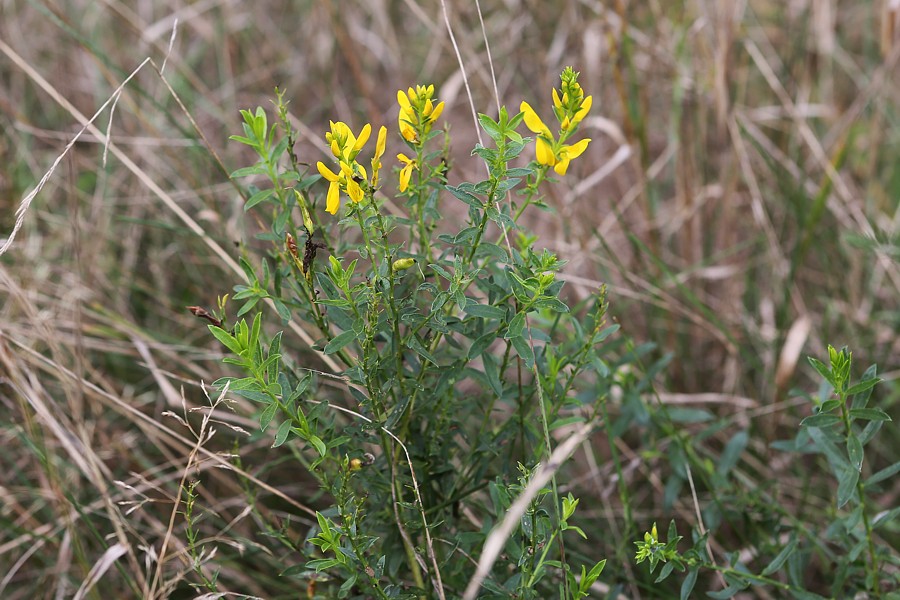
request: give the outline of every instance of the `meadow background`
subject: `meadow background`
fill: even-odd
[[[295,149],[302,163],[323,160],[328,120],[394,125],[397,89],[434,82],[453,139],[450,182],[474,179],[481,165],[468,154],[476,140],[469,96],[477,111],[496,115],[498,100],[515,112],[521,100],[546,108],[562,67],[572,65],[595,106],[580,130],[594,141],[547,198],[555,213],[532,215],[539,242],[569,262],[564,271],[567,296],[575,303],[606,283],[612,317],[653,370],[653,388],[646,390],[649,422],[660,404],[676,409],[682,432],[695,436],[699,455],[718,464],[731,439],[747,431],[747,444],[729,467],[743,484],[722,495],[701,489],[700,504],[716,501],[733,520],[716,532],[714,551],[772,551],[771,524],[786,513],[815,529],[817,516],[834,514],[833,480],[813,459],[774,451],[771,442],[793,437],[803,416],[821,382],[804,357],[824,357],[827,344],[851,347],[857,375],[876,362],[884,379],[871,402],[898,419],[900,167],[900,3],[889,1],[608,2],[515,0],[445,2],[460,58],[451,43],[441,3],[428,0],[123,2],[0,2],[0,243],[13,231],[20,202],[61,155],[70,140],[146,57],[150,57],[109,108],[66,154],[24,215],[23,225],[0,267],[0,598],[67,598],[97,575],[90,597],[121,597],[130,572],[143,569],[142,549],[121,558],[103,554],[112,540],[151,546],[164,535],[192,441],[182,426],[162,412],[182,409],[207,403],[199,384],[222,376],[221,348],[185,306],[213,306],[242,279],[227,261],[259,227],[227,175],[253,159],[227,136],[240,133],[239,109],[271,105],[275,85],[284,90],[300,138]],[[590,438],[593,451],[575,455],[565,480],[582,500],[579,522],[592,538],[593,557],[610,559],[601,581],[630,598],[675,596],[632,565],[635,539],[653,523],[677,518],[682,535],[697,522],[689,492],[667,488],[669,436],[647,427],[615,439],[629,493],[622,496],[604,435]],[[237,545],[219,522],[208,530],[227,556],[221,577],[231,590],[268,597],[297,597],[297,589],[273,576],[283,568],[276,555]],[[239,450],[246,471],[304,505],[319,502],[311,482],[282,472],[270,438],[260,436]],[[240,530],[245,490],[233,474],[206,462],[201,503]],[[889,466],[900,456],[900,440],[890,422],[866,451],[865,474]],[[881,509],[897,507],[900,485],[894,478],[873,499]],[[880,541],[897,551],[900,534],[896,521],[879,530]],[[232,413],[230,424],[252,430],[252,415]],[[212,449],[229,450],[233,441],[225,431]],[[303,354],[304,344],[286,334],[286,345]],[[815,561],[808,576],[813,590],[817,576]]]

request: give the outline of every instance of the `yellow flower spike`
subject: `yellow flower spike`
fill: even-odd
[[[399,190],[401,193],[406,191],[408,187],[412,172],[417,166],[415,160],[408,157],[402,153],[397,154],[397,159],[406,165],[401,168],[399,176]]]

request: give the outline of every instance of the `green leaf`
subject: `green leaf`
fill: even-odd
[[[339,351],[346,346],[357,339],[357,335],[355,331],[349,330],[341,333],[336,336],[325,346],[324,350],[325,354],[333,354]]]
[[[291,313],[287,306],[280,300],[276,298],[272,298],[274,303],[276,311],[284,324],[291,320]]]
[[[693,568],[688,573],[681,586],[680,593],[680,600],[689,600],[691,596],[691,593],[696,583],[699,572],[699,568]]]
[[[489,136],[496,141],[499,141],[499,139],[502,135],[501,131],[497,123],[487,115],[479,113],[478,116],[478,120],[482,127]]]
[[[482,355],[485,351],[497,337],[496,331],[491,331],[481,336],[475,340],[469,348],[468,355],[469,360],[472,360]]]
[[[675,567],[675,562],[668,562],[662,568],[659,575],[654,583],[659,583],[665,580],[673,571]]]
[[[319,454],[319,455],[324,457],[327,451],[326,446],[322,439],[317,436],[313,435],[309,437],[308,442],[315,447]]]
[[[865,482],[865,486],[876,484],[891,477],[900,471],[900,461],[899,461],[877,472],[868,478]]]
[[[496,358],[490,354],[486,354],[483,358],[484,371],[490,386],[497,398],[502,398],[503,394],[503,389],[499,374],[499,368],[496,362]]]
[[[719,460],[716,470],[719,475],[724,476],[730,472],[738,462],[740,456],[748,444],[749,436],[747,431],[743,430],[734,435],[730,441],[726,445]]]
[[[509,323],[507,332],[504,337],[507,339],[512,339],[517,337],[521,337],[525,324],[525,313],[517,313]]]
[[[259,165],[253,165],[255,166],[246,167],[235,170],[230,174],[230,178],[234,179],[254,175],[267,175],[267,172],[265,168]],[[248,145],[254,145],[252,142]],[[233,135],[232,139],[234,139]]]
[[[527,368],[531,368],[534,363],[534,354],[528,340],[521,336],[511,338],[511,342],[517,353],[523,360]]]
[[[835,415],[826,413],[820,413],[804,418],[800,423],[800,427],[809,427],[824,428],[832,426],[840,422],[841,421],[839,417]]]
[[[505,319],[507,310],[495,306],[473,303],[469,303],[465,308],[466,313],[473,316],[489,319]]]
[[[861,470],[863,459],[863,447],[859,439],[852,431],[847,438],[847,447],[848,457],[851,463],[857,471]]]
[[[853,396],[853,408],[865,408],[867,405],[872,393],[872,387],[860,393]],[[863,382],[871,379],[875,379],[877,375],[877,365],[871,365],[863,374],[860,380]]]
[[[715,592],[706,592],[707,596],[716,600],[726,600],[731,598],[746,587],[746,584],[733,583],[722,590]]]
[[[849,465],[839,471],[838,476],[838,489],[837,508],[843,507],[852,497],[856,489],[856,485],[859,478],[859,470]]]
[[[236,338],[223,329],[209,323],[208,327],[213,336],[235,354],[240,354],[243,349]]]
[[[861,381],[850,387],[846,392],[847,395],[855,395],[870,389],[882,381],[884,381],[878,377],[870,379]]]
[[[274,189],[268,188],[257,192],[250,197],[244,206],[244,212],[248,211],[255,206],[271,197],[274,193]]]
[[[586,591],[590,589],[594,582],[598,579],[605,567],[607,560],[603,559],[594,565],[588,573],[584,576],[583,576],[579,586],[582,591]]]
[[[473,194],[470,190],[474,190],[474,188],[464,189],[465,183],[457,187],[446,185],[446,189],[457,198],[469,205],[480,209],[484,207],[484,202]]]
[[[812,357],[808,357],[808,361],[819,374],[834,387],[836,387],[835,381],[830,369],[823,363],[817,359]]]
[[[873,519],[872,523],[872,527],[876,528],[895,519],[900,513],[900,507],[896,507],[888,511],[880,513]]]
[[[264,410],[260,417],[260,427],[261,431],[265,431],[270,423],[274,417],[276,412],[278,409],[278,404],[275,402],[271,402]]]
[[[854,408],[850,410],[850,419],[862,419],[872,421],[892,421],[892,418],[887,413],[880,409],[876,408]]]
[[[291,420],[284,420],[280,425],[276,433],[274,442],[272,446],[273,448],[281,446],[287,439],[289,434],[291,430]]]
[[[682,423],[697,423],[710,421],[715,417],[708,411],[703,409],[693,408],[675,407],[667,409],[669,416],[673,422]]]
[[[780,570],[781,568],[791,555],[796,549],[798,543],[797,538],[793,537],[789,542],[778,554],[761,573],[762,576],[768,576]]]

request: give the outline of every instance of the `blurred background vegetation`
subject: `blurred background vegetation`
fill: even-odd
[[[0,242],[12,231],[20,203],[90,117],[147,57],[162,67],[171,91],[151,64],[143,67],[95,122],[119,151],[110,151],[89,131],[72,147],[27,212],[14,244],[0,260],[0,430],[5,451],[0,458],[0,597],[68,597],[85,581],[113,539],[151,545],[164,533],[190,441],[163,410],[181,411],[181,387],[190,406],[206,404],[199,384],[221,376],[220,350],[186,305],[211,307],[240,280],[211,245],[213,241],[234,258],[258,227],[227,175],[253,159],[227,136],[240,132],[239,108],[270,107],[275,85],[284,90],[301,137],[295,149],[304,164],[322,159],[328,120],[394,125],[397,89],[434,82],[452,135],[450,183],[473,179],[480,165],[468,154],[476,140],[471,108],[496,116],[498,100],[515,112],[521,99],[546,112],[561,68],[572,64],[595,107],[581,129],[593,142],[546,201],[556,213],[531,215],[542,245],[566,260],[567,293],[576,301],[607,283],[611,314],[636,344],[650,343],[646,363],[665,365],[654,374],[655,391],[663,405],[704,409],[715,418],[715,432],[701,422],[712,461],[738,430],[751,432],[739,465],[749,484],[774,487],[786,512],[829,508],[815,473],[767,445],[792,436],[809,406],[792,388],[814,393],[819,383],[804,356],[823,356],[827,343],[850,346],[859,371],[876,362],[887,382],[876,390],[877,405],[896,417],[900,275],[898,237],[900,186],[900,78],[900,2],[884,1],[790,0],[668,2],[487,0],[447,0],[446,7],[468,79],[467,88],[438,2],[432,0],[120,2],[13,0],[0,3]],[[572,477],[595,526],[593,550],[612,560],[601,580],[624,583],[628,597],[652,596],[627,564],[634,551],[627,535],[603,537],[625,510],[607,464],[581,464]],[[637,521],[695,521],[689,501],[665,501],[664,439],[638,434],[617,440]],[[222,573],[234,589],[267,597],[290,593],[290,585],[271,583],[278,561],[247,540],[245,567],[236,559]],[[240,448],[245,469],[300,503],[315,503],[303,481],[281,475],[265,438]],[[209,466],[203,501],[225,515],[239,514],[245,480]],[[900,437],[885,434],[866,450],[869,471],[896,462]],[[140,569],[140,552],[110,569],[96,589],[127,594],[127,572]],[[725,532],[717,539],[731,550],[756,547],[754,536]],[[739,506],[746,519],[764,527],[771,508]],[[885,509],[899,504],[896,482],[876,498]],[[254,428],[248,415],[233,414],[231,424]],[[900,533],[894,524],[882,533],[897,546]],[[591,442],[606,457],[607,441],[599,436]]]

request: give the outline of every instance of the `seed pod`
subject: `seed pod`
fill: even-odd
[[[416,262],[416,260],[412,258],[400,258],[402,259],[395,260],[392,265],[392,269],[395,271],[400,271],[408,269],[412,267]]]

